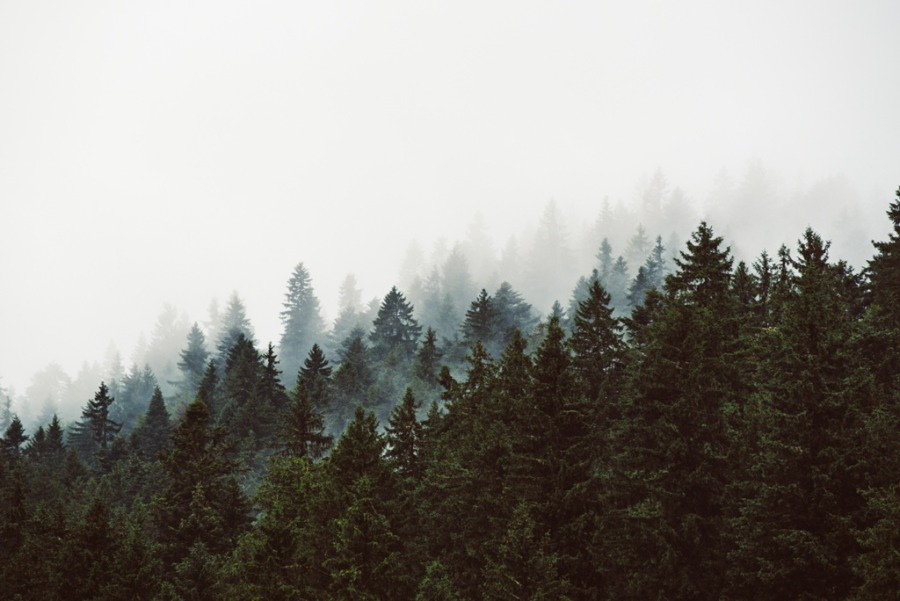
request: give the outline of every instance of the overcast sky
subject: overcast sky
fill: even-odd
[[[140,330],[149,333],[164,303],[173,303],[201,322],[212,297],[224,302],[234,289],[244,298],[261,343],[278,340],[280,303],[293,266],[303,260],[329,312],[345,274],[355,272],[367,298],[383,295],[394,281],[404,249],[414,237],[427,247],[435,237],[463,238],[467,222],[479,211],[498,242],[537,218],[550,198],[569,211],[597,212],[604,196],[629,203],[638,180],[660,168],[698,204],[720,168],[739,174],[754,157],[807,181],[840,175],[867,195],[882,194],[884,211],[900,181],[900,1],[516,2],[166,2],[0,0],[0,384],[24,392],[34,371],[55,360],[73,375],[83,360],[100,360],[112,340],[127,358]]]

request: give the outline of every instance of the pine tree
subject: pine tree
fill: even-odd
[[[417,413],[422,404],[415,399],[411,389],[407,388],[402,402],[393,409],[386,431],[388,449],[385,455],[391,460],[399,474],[404,478],[418,479],[422,473],[422,468],[420,454],[421,441],[423,436],[422,425],[417,418]]]
[[[572,334],[568,343],[573,355],[572,367],[576,377],[584,388],[584,392],[588,399],[598,400],[603,390],[608,396],[615,396],[619,389],[623,370],[625,349],[621,333],[622,327],[618,319],[614,317],[609,296],[598,281],[594,281],[589,288],[589,295],[578,307],[573,319]]]
[[[497,318],[495,339],[498,350],[505,348],[512,339],[517,329],[526,335],[530,335],[537,323],[537,318],[533,313],[532,306],[524,300],[522,296],[507,282],[503,282],[494,294],[492,302]]]
[[[748,452],[747,476],[734,486],[738,512],[730,522],[730,533],[735,548],[729,555],[729,592],[735,596],[757,595],[770,598],[847,598],[856,582],[852,570],[852,559],[858,550],[852,532],[857,514],[864,505],[861,467],[864,463],[862,400],[868,395],[865,375],[854,371],[850,345],[852,325],[848,299],[842,295],[844,268],[828,263],[828,244],[809,228],[799,243],[798,258],[791,263],[796,274],[785,288],[778,325],[760,333],[765,350],[755,378],[753,440]]]
[[[897,301],[900,296],[900,188],[898,188],[895,200],[891,203],[887,212],[891,222],[892,228],[887,241],[873,242],[877,252],[875,256],[869,261],[867,272],[870,284],[871,300],[893,329],[900,329],[900,312]]]
[[[102,382],[93,399],[89,400],[82,412],[82,418],[86,423],[90,431],[93,442],[102,450],[107,449],[113,438],[120,431],[121,425],[110,418],[110,407],[115,399],[108,395],[108,387]]]
[[[334,415],[337,422],[339,432],[358,406],[372,406],[369,396],[369,390],[375,381],[375,377],[370,366],[369,351],[361,337],[356,336],[349,344],[343,359],[334,377],[335,399]]]
[[[295,457],[304,457],[314,460],[320,458],[332,444],[332,437],[325,434],[324,418],[323,414],[330,406],[330,383],[331,367],[318,345],[314,344],[299,373],[291,404],[283,426],[283,442],[287,455]]]
[[[158,458],[161,452],[169,447],[171,432],[170,418],[163,399],[161,391],[157,386],[142,421],[131,433],[131,437],[140,455],[144,460],[152,461]]]
[[[379,360],[401,361],[409,361],[414,357],[421,328],[413,316],[413,307],[405,300],[407,299],[393,286],[382,302],[376,318],[373,324],[374,328],[370,336],[373,356]]]
[[[24,446],[29,438],[18,416],[14,415],[12,421],[6,429],[0,443],[2,446],[3,455],[12,462],[18,460],[22,455]]]
[[[438,365],[442,355],[437,346],[437,336],[434,329],[428,328],[426,332],[425,337],[418,351],[417,356],[415,372],[418,377],[427,385],[434,386],[437,381],[436,377],[437,373]]]
[[[497,327],[498,317],[491,298],[483,288],[479,295],[471,304],[462,326],[463,342],[467,348],[479,341],[493,354],[500,354],[494,343],[494,339]]]
[[[321,339],[324,333],[324,321],[321,316],[319,302],[313,291],[310,275],[303,263],[299,263],[294,269],[289,281],[281,315],[283,330],[279,345],[281,359],[285,374],[294,377],[312,345]]]
[[[154,519],[160,541],[164,546],[162,556],[167,566],[174,566],[186,558],[195,544],[202,543],[210,553],[217,554],[230,551],[248,523],[248,504],[238,488],[234,475],[235,467],[224,452],[223,431],[212,428],[208,409],[202,401],[196,400],[187,407],[184,417],[173,432],[171,449],[163,455],[162,461],[166,476],[163,489],[153,500]]]
[[[195,398],[204,402],[208,409],[214,422],[221,412],[222,406],[222,402],[219,387],[219,372],[214,360],[210,360],[207,365],[202,379],[199,385]]]
[[[737,372],[731,357],[737,340],[736,311],[729,289],[731,258],[707,225],[702,223],[677,262],[678,270],[667,278],[665,298],[647,294],[647,311],[632,330],[641,350],[628,365],[625,388],[611,409],[616,415],[606,435],[607,468],[601,472],[599,486],[604,502],[594,549],[595,563],[601,567],[607,597],[627,599],[662,598],[718,598],[722,591],[724,566],[721,532],[728,443],[725,414],[744,403],[736,391]]]
[[[216,346],[218,354],[219,365],[224,366],[230,350],[234,347],[240,335],[253,343],[254,337],[252,326],[246,314],[246,310],[238,294],[234,292],[229,299],[227,308],[218,327],[219,336],[216,342]]]
[[[180,352],[180,359],[178,366],[182,373],[183,378],[179,385],[179,396],[184,400],[192,400],[196,394],[200,384],[203,379],[209,358],[209,353],[205,346],[205,336],[195,321],[188,335],[187,347]]]

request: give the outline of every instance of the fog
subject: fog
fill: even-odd
[[[429,6],[416,2],[257,2],[129,3],[0,2],[0,385],[14,398],[14,409],[34,420],[68,397],[70,418],[104,376],[137,363],[175,361],[193,321],[205,327],[214,298],[221,309],[236,290],[262,344],[278,341],[285,286],[296,264],[305,263],[329,324],[336,317],[340,284],[354,273],[363,303],[382,297],[394,283],[410,291],[457,251],[465,257],[475,291],[508,280],[543,314],[556,299],[565,306],[578,277],[589,272],[603,236],[623,255],[639,223],[674,252],[701,219],[707,219],[743,260],[794,242],[808,224],[833,241],[832,255],[861,267],[889,228],[884,212],[900,182],[900,43],[895,31],[900,15],[897,2],[598,3],[497,2]],[[544,260],[559,264],[555,282],[536,278]]]

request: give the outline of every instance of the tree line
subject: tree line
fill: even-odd
[[[900,189],[887,212],[894,229],[861,272],[829,256],[829,243],[808,228],[794,247],[735,266],[729,247],[703,222],[669,266],[659,239],[618,306],[611,292],[615,263],[601,245],[597,269],[577,282],[571,303],[540,319],[510,284],[477,294],[452,337],[441,336],[396,287],[382,299],[366,330],[363,311],[348,312],[341,341],[323,337],[307,274],[300,264],[291,278],[282,318],[287,328],[278,348],[259,349],[239,302],[232,302],[214,351],[195,325],[177,363],[184,376],[168,400],[155,385],[146,404],[123,401],[103,382],[68,428],[55,417],[29,434],[7,407],[0,465],[0,588],[9,599],[804,599],[894,599],[900,589],[900,442]]]

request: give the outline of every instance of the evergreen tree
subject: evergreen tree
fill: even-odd
[[[181,370],[183,378],[179,384],[179,395],[182,400],[188,401],[193,399],[203,379],[209,358],[209,353],[205,346],[205,336],[195,321],[188,335],[187,347],[180,352],[180,360],[177,367]]]
[[[462,326],[463,337],[462,342],[468,348],[480,341],[492,354],[499,353],[494,341],[498,323],[498,317],[491,298],[483,288],[481,293],[471,304]]]
[[[393,363],[397,361],[409,361],[414,357],[421,328],[413,316],[413,307],[405,300],[407,299],[393,286],[382,302],[376,318],[373,324],[374,328],[370,336],[374,358],[381,360],[389,360]]]
[[[314,344],[299,373],[293,399],[284,423],[283,442],[287,454],[294,457],[306,457],[312,460],[320,458],[331,445],[332,437],[325,434],[324,418],[323,414],[330,406],[330,378],[332,370],[319,346]]]
[[[619,256],[613,266],[608,280],[608,284],[604,284],[605,289],[610,293],[612,306],[618,313],[623,314],[627,313],[629,307],[628,300],[628,287],[630,282],[630,278],[628,274],[628,265],[624,258]]]
[[[279,345],[281,360],[285,373],[294,377],[312,345],[321,339],[324,333],[324,321],[321,316],[319,302],[313,291],[310,275],[302,262],[295,267],[289,280],[281,315],[283,330]]]
[[[204,375],[198,387],[197,393],[195,398],[204,402],[208,409],[213,420],[216,420],[221,411],[223,402],[220,398],[219,381],[219,373],[214,360],[210,360],[207,365]]]
[[[887,212],[891,222],[892,228],[887,241],[873,242],[877,252],[875,256],[869,261],[867,273],[870,282],[871,298],[872,303],[894,330],[900,328],[900,311],[897,301],[900,296],[900,188],[898,188],[895,200],[891,203]]]
[[[19,459],[23,452],[23,447],[29,438],[18,416],[14,415],[12,421],[6,429],[0,443],[2,446],[3,455],[11,461],[15,461]]]
[[[228,305],[225,313],[222,317],[217,329],[219,333],[216,345],[220,365],[224,366],[230,350],[234,347],[240,335],[253,343],[254,337],[252,326],[246,314],[246,310],[238,294],[234,292],[229,299]]]
[[[230,551],[248,524],[248,504],[238,488],[234,475],[235,467],[224,451],[223,431],[212,428],[208,409],[202,401],[196,400],[187,407],[184,417],[173,432],[171,449],[162,456],[166,476],[162,490],[153,500],[154,519],[159,539],[163,545],[162,556],[166,565],[175,566],[187,557],[196,544],[203,544],[208,553],[219,554]]]
[[[791,263],[796,273],[786,288],[778,326],[761,333],[765,350],[755,378],[753,438],[748,454],[747,476],[733,487],[739,509],[729,525],[734,548],[729,555],[731,595],[788,598],[847,598],[855,583],[851,559],[858,551],[852,531],[858,513],[864,505],[860,467],[863,463],[862,427],[866,377],[853,367],[850,344],[852,328],[848,299],[841,294],[843,269],[828,262],[828,245],[809,228],[798,246],[798,258]]]
[[[533,313],[532,306],[523,299],[521,295],[507,282],[503,282],[494,294],[492,300],[492,304],[496,314],[495,341],[498,351],[506,347],[512,339],[516,329],[529,336],[537,323],[537,318]]]
[[[642,349],[629,364],[625,389],[613,407],[616,417],[605,437],[607,466],[600,474],[603,507],[594,549],[608,597],[623,599],[667,598],[672,599],[718,598],[722,592],[724,565],[721,537],[727,452],[726,407],[736,411],[744,401],[736,395],[737,374],[731,357],[737,340],[735,310],[729,287],[731,261],[728,251],[703,223],[676,262],[678,270],[667,278],[665,299],[647,295],[648,312],[636,330]]]
[[[612,253],[612,248],[607,238],[604,238],[596,256],[598,263],[598,274],[602,285],[607,286],[613,269],[614,261]]]
[[[93,442],[101,449],[107,449],[113,438],[122,426],[110,418],[110,408],[115,399],[108,395],[108,387],[102,382],[93,399],[89,400],[82,412],[82,418],[89,428]]]
[[[350,342],[344,357],[334,377],[335,399],[334,415],[337,422],[338,431],[342,430],[343,426],[358,406],[372,406],[369,396],[369,390],[375,381],[375,377],[370,366],[369,351],[361,337],[357,336]]]
[[[568,343],[573,355],[572,367],[575,375],[584,388],[584,393],[588,399],[595,400],[600,399],[601,392],[605,392],[608,397],[615,396],[619,390],[623,367],[625,349],[621,333],[622,327],[618,319],[614,317],[609,296],[597,280],[590,285],[588,297],[580,303],[573,319],[572,334]]]
[[[130,371],[119,385],[119,395],[116,399],[116,403],[111,410],[111,417],[120,424],[124,433],[130,432],[137,423],[139,419],[146,411],[155,389],[158,387],[158,382],[150,366],[145,364],[141,370],[135,362]]]
[[[417,417],[417,412],[422,405],[415,398],[411,389],[407,388],[402,402],[393,409],[386,432],[388,449],[385,455],[391,460],[399,474],[405,478],[417,479],[421,476],[422,470],[420,455],[421,440],[423,435],[422,426]]]
[[[415,372],[418,377],[425,383],[431,386],[435,385],[437,381],[436,376],[439,362],[442,355],[437,347],[436,334],[434,329],[428,328],[426,332],[425,337],[418,351],[417,356]]]
[[[171,431],[170,418],[163,399],[161,391],[157,386],[142,421],[132,432],[131,437],[141,457],[146,460],[152,461],[158,458],[161,452],[169,446]]]

